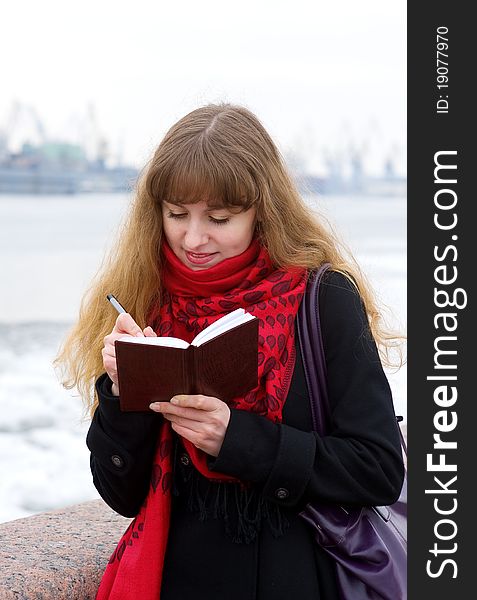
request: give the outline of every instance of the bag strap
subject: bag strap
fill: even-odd
[[[298,312],[298,338],[302,359],[307,387],[309,394],[313,426],[313,430],[323,436],[330,428],[330,417],[331,413],[327,387],[327,371],[321,329],[319,309],[319,288],[324,274],[330,267],[330,263],[325,263],[316,270],[310,272],[306,290]],[[407,445],[400,426],[401,416],[396,417],[402,449],[407,457]]]
[[[326,381],[327,377],[326,364],[324,352],[318,303],[319,293],[319,288],[323,275],[331,265],[326,263],[316,270],[310,272],[306,290],[298,312],[298,336],[307,387],[309,393],[313,426],[314,431],[323,436],[329,428],[330,422],[330,411]]]

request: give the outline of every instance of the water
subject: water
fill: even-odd
[[[89,472],[89,453],[84,442],[88,424],[84,417],[80,399],[71,391],[64,390],[58,382],[51,364],[63,336],[76,317],[81,296],[100,264],[105,251],[111,244],[130,201],[129,195],[94,195],[81,196],[19,197],[0,196],[0,518],[0,522],[98,497]],[[406,201],[401,198],[355,198],[329,197],[307,199],[310,204],[328,217],[356,256],[382,299],[390,307],[390,324],[405,330],[406,314]],[[397,412],[406,416],[406,367],[395,374],[388,373]]]

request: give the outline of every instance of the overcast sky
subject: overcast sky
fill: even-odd
[[[323,168],[326,153],[345,156],[351,147],[361,150],[369,172],[380,171],[384,157],[391,155],[399,172],[405,173],[406,121],[406,2],[402,0],[335,0],[279,0],[228,2],[213,0],[163,2],[142,0],[83,0],[79,2],[52,0],[18,0],[3,6],[0,19],[0,54],[2,58],[0,108],[0,129],[8,130],[10,141],[17,143],[28,134],[32,139],[37,132],[26,112],[16,123],[10,117],[14,100],[35,109],[49,137],[75,136],[94,145],[98,136],[106,137],[111,155],[141,167],[168,128],[180,117],[204,103],[223,100],[243,104],[257,114],[287,156],[292,148],[308,169],[316,172]],[[85,117],[92,106],[97,126]]]

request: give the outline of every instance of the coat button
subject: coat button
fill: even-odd
[[[275,492],[275,497],[278,499],[283,500],[289,497],[289,491],[285,488],[278,488]]]
[[[115,467],[120,468],[122,468],[124,465],[124,460],[118,455],[112,455],[111,457],[111,461]]]
[[[183,464],[181,465],[188,466],[190,463],[190,457],[185,453],[184,453],[180,455],[180,462]]]

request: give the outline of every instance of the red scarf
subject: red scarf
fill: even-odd
[[[306,269],[275,269],[266,250],[256,238],[242,254],[225,260],[206,270],[192,271],[179,260],[165,241],[162,248],[164,260],[163,280],[165,290],[162,305],[152,311],[149,321],[159,336],[175,336],[190,342],[199,332],[222,316],[240,307],[259,318],[258,376],[260,384],[242,398],[235,398],[229,405],[237,409],[255,412],[279,423],[282,419],[282,411],[288,392],[295,362],[294,321],[306,284]],[[162,573],[168,535],[171,505],[172,458],[171,453],[174,433],[168,420],[164,420],[161,427],[152,469],[149,493],[141,509],[124,534],[109,561],[98,591],[97,600],[158,600],[160,596]],[[210,471],[207,466],[207,455],[182,437],[182,442],[197,470],[209,480],[231,482],[238,480],[230,476]]]

